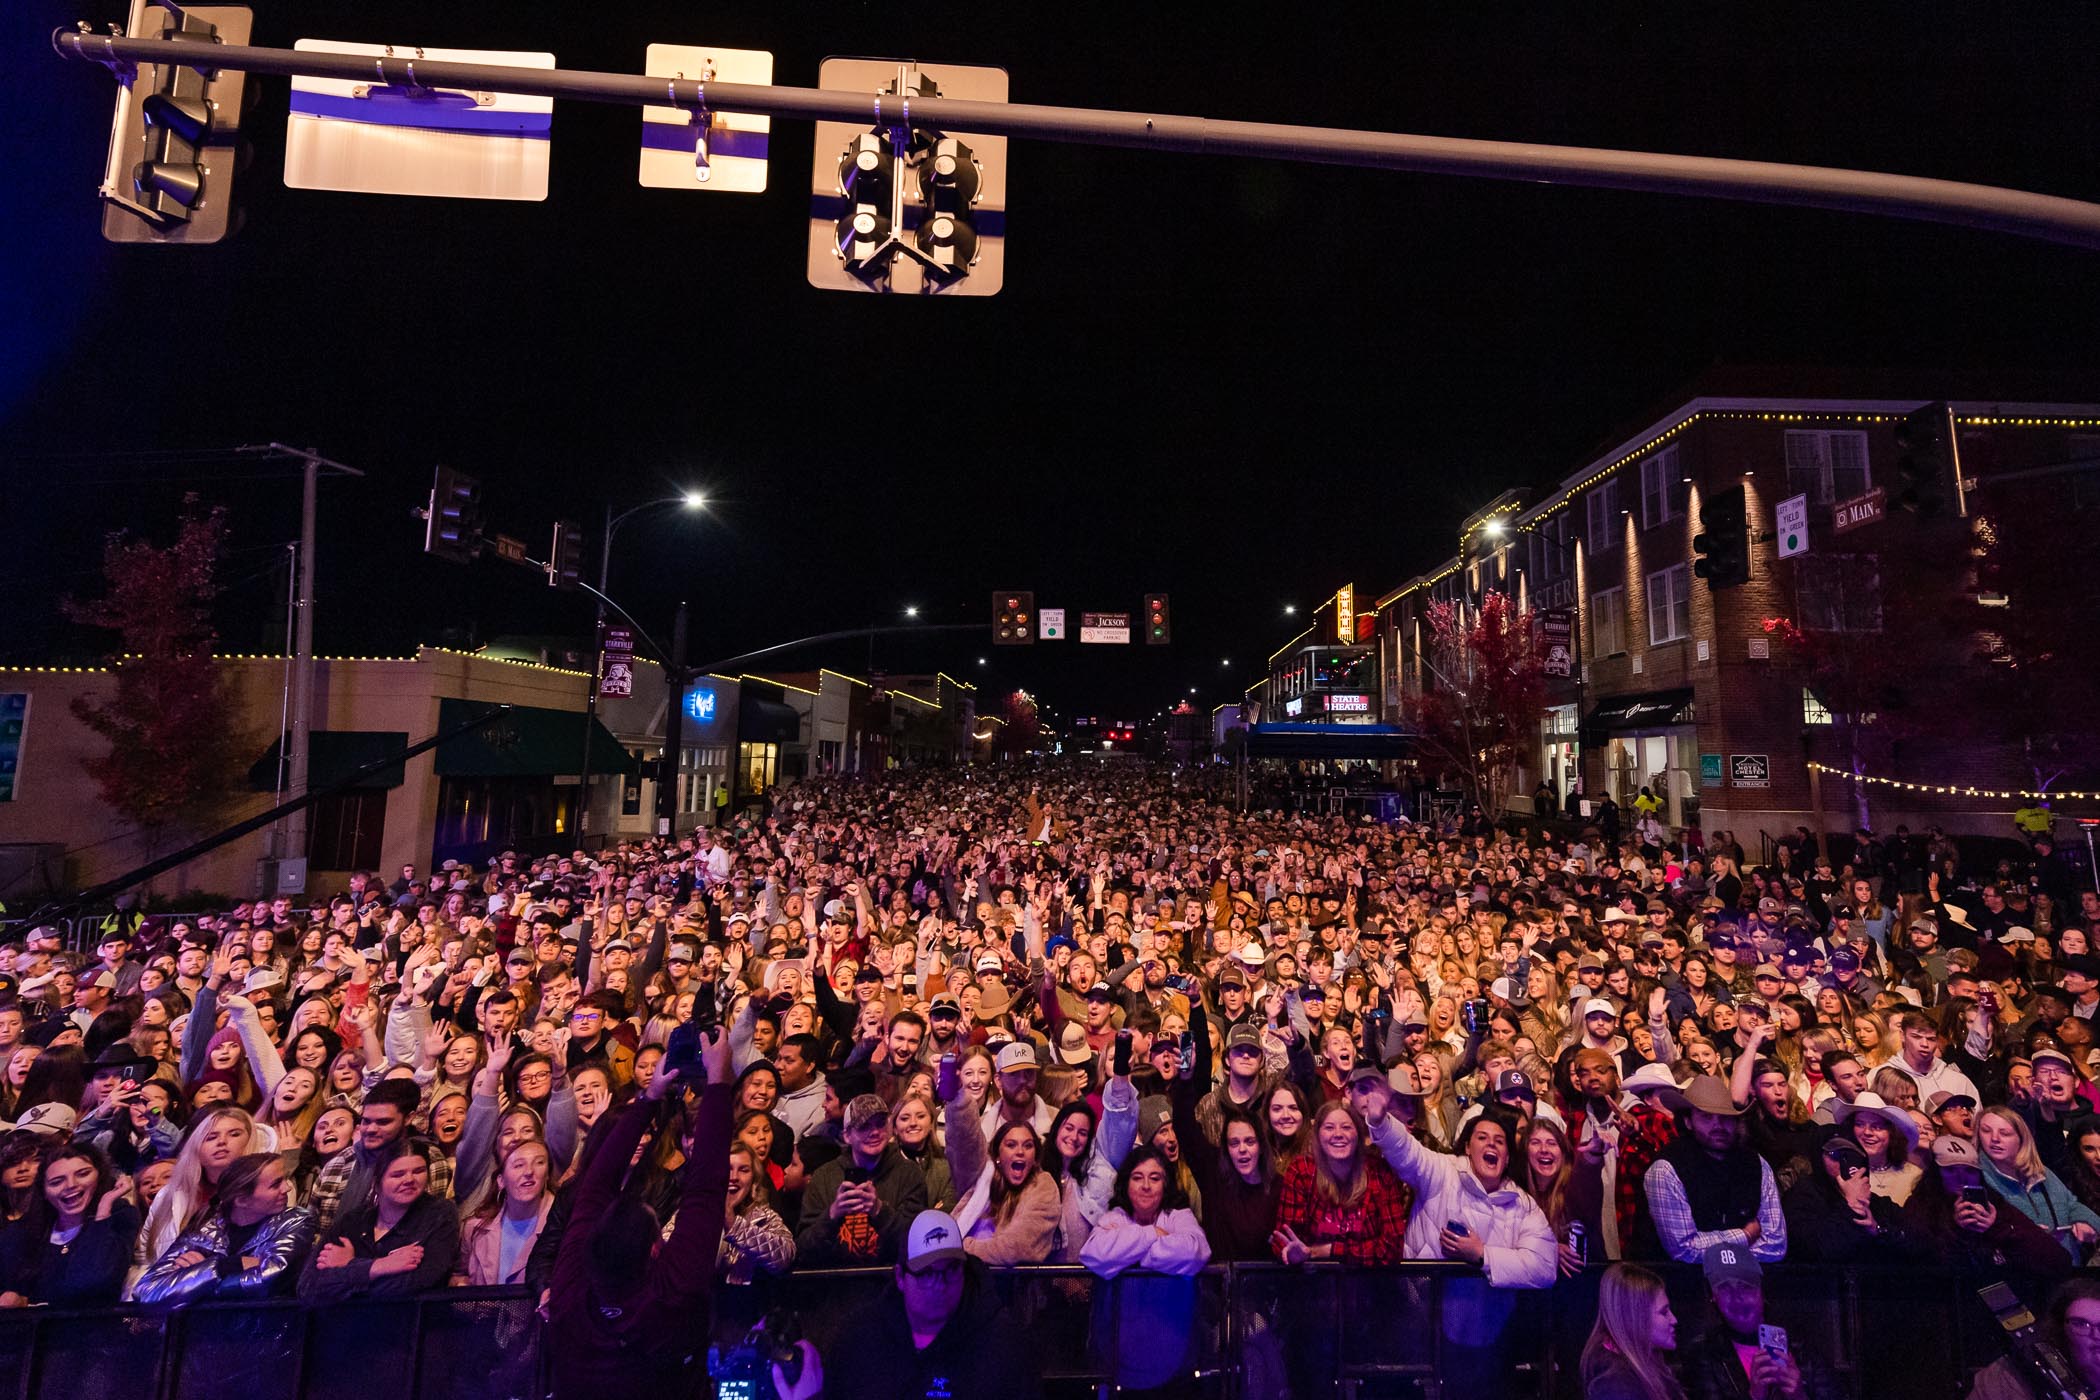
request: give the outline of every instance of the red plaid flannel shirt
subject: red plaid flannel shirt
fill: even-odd
[[[1316,1167],[1309,1155],[1292,1162],[1282,1177],[1277,1219],[1278,1227],[1288,1226],[1307,1244],[1332,1243],[1334,1259],[1348,1263],[1376,1265],[1399,1263],[1405,1258],[1405,1237],[1413,1192],[1383,1161],[1371,1156],[1367,1161],[1368,1181],[1364,1195],[1352,1206],[1338,1207],[1321,1199],[1317,1188]]]

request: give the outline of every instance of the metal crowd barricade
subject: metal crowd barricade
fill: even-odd
[[[1421,1262],[1384,1269],[1247,1263],[1214,1265],[1190,1280],[1134,1273],[1106,1282],[1077,1267],[1049,1266],[993,1271],[991,1282],[1036,1349],[1051,1394],[1109,1396],[1167,1367],[1215,1400],[1271,1400],[1287,1391],[1300,1395],[1461,1397],[1481,1393],[1477,1370],[1469,1384],[1447,1339],[1446,1287],[1459,1279],[1476,1288],[1478,1272],[1457,1264]],[[0,1309],[0,1399],[29,1400],[374,1400],[541,1400],[548,1394],[547,1337],[525,1288],[450,1289],[407,1299],[310,1309],[293,1300],[201,1304],[179,1309]],[[1848,1400],[1875,1400],[1886,1394],[1948,1395],[2001,1352],[2001,1338],[1975,1291],[1995,1279],[1929,1269],[1863,1271],[1780,1266],[1766,1271],[1767,1319],[1787,1329],[1796,1354],[1828,1367]],[[1576,1400],[1580,1350],[1593,1322],[1598,1268],[1549,1289],[1496,1295],[1516,1305],[1493,1347],[1497,1392],[1517,1400]],[[792,1272],[744,1305],[791,1308],[822,1355],[850,1362],[855,1319],[891,1286],[889,1268]],[[1688,1343],[1709,1316],[1705,1282],[1697,1266],[1659,1266]],[[1187,1337],[1163,1336],[1158,1312],[1128,1306],[1132,1298],[1184,1300]],[[722,1316],[714,1323],[717,1338],[753,1319]]]

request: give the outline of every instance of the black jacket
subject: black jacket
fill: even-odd
[[[893,1282],[875,1302],[862,1309],[839,1335],[845,1339],[841,1353],[824,1358],[827,1395],[833,1400],[919,1400],[935,1394],[955,1400],[1034,1400],[1041,1394],[1040,1365],[1023,1329],[1001,1306],[985,1268],[973,1260],[965,1264],[964,1296],[957,1311],[923,1351],[915,1346],[901,1295]]]
[[[377,1202],[339,1215],[319,1244],[324,1247],[337,1239],[348,1239],[356,1255],[346,1266],[330,1269],[318,1268],[318,1251],[309,1259],[298,1284],[298,1296],[310,1302],[337,1302],[354,1297],[399,1297],[447,1286],[458,1249],[460,1230],[458,1212],[450,1201],[427,1193],[412,1204],[397,1225],[376,1240]],[[412,1270],[372,1278],[371,1265],[379,1259],[411,1245],[423,1246],[422,1261]]]
[[[88,1308],[112,1305],[120,1299],[141,1222],[138,1210],[127,1200],[115,1205],[106,1221],[89,1218],[72,1240],[63,1245],[50,1244],[47,1234],[27,1262],[28,1276],[8,1279],[0,1286],[22,1294],[32,1302],[60,1308]]]
[[[1876,1194],[1869,1197],[1869,1207],[1876,1229],[1871,1231],[1860,1223],[1827,1174],[1819,1167],[1781,1195],[1788,1228],[1788,1263],[1809,1262],[1841,1266],[1894,1266],[1929,1263],[1937,1256],[1933,1242],[1913,1232],[1898,1206],[1888,1197]]]
[[[1752,1400],[1749,1380],[1730,1333],[1716,1324],[1692,1347],[1679,1353],[1678,1362],[1689,1400]],[[1789,1338],[1791,1355],[1802,1376],[1801,1400],[1836,1400],[1844,1393],[1831,1369],[1812,1356],[1803,1354],[1796,1338]]]

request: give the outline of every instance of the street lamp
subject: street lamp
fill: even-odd
[[[634,516],[645,511],[674,505],[697,513],[707,505],[703,492],[690,488],[678,495],[643,502],[615,515],[610,502],[605,506],[605,524],[601,542],[601,564],[596,603],[591,670],[579,780],[577,829],[579,845],[589,837],[591,750],[600,694],[605,610],[614,540],[619,527]],[[670,697],[670,714],[675,716],[682,701],[682,694]],[[683,663],[682,655],[669,658],[673,666]],[[668,768],[677,762],[677,754],[670,754]],[[675,680],[667,671],[667,682]]]
[[[920,610],[915,606],[907,606],[904,610],[904,615],[908,618],[918,618]]]
[[[1285,615],[1290,616],[1295,615],[1297,609],[1295,604],[1285,604],[1283,610]]]

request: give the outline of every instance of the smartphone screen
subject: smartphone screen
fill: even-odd
[[[1759,1349],[1778,1358],[1786,1358],[1789,1354],[1789,1346],[1787,1334],[1784,1328],[1770,1325],[1760,1325],[1759,1330]]]

